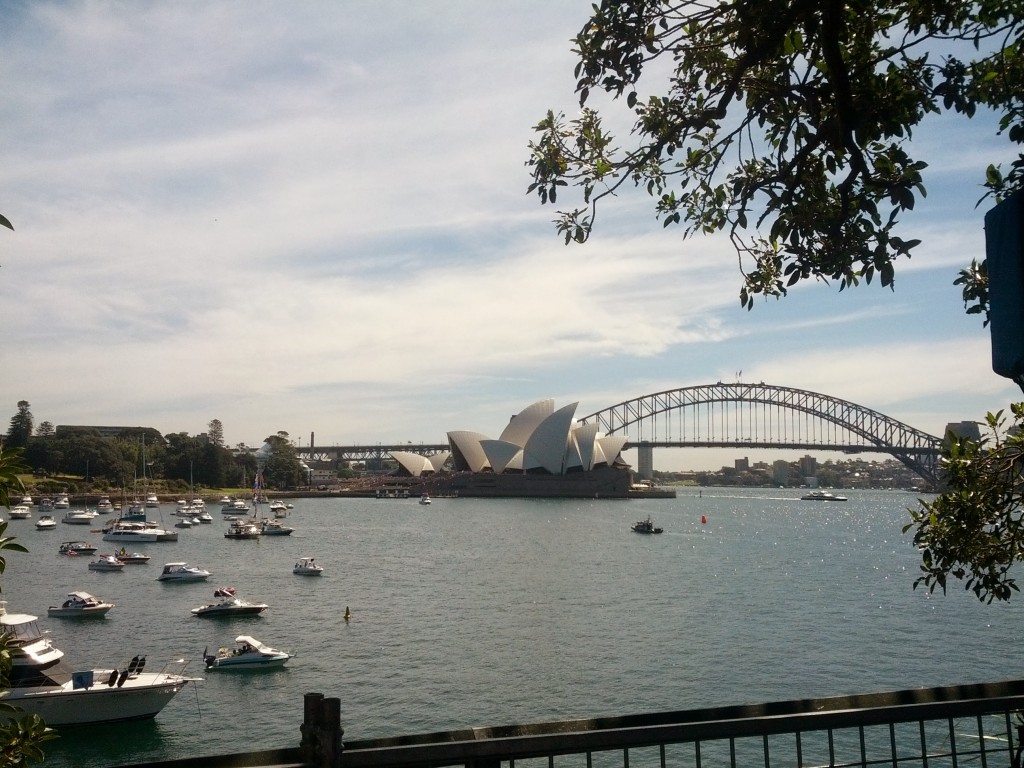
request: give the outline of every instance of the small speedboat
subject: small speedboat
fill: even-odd
[[[101,556],[95,561],[90,562],[88,566],[89,570],[98,571],[118,572],[123,570],[125,564],[112,555]]]
[[[190,566],[183,562],[165,564],[162,571],[156,580],[165,581],[200,581],[208,579],[211,574],[210,572],[193,566]]]
[[[322,575],[324,569],[320,565],[316,563],[314,557],[303,557],[293,566],[293,574],[308,576],[318,576]]]
[[[150,556],[142,553],[134,552],[130,553],[123,549],[114,555],[118,560],[126,564],[145,564],[150,560]]]
[[[52,515],[41,515],[40,519],[35,523],[35,527],[39,530],[50,530],[55,529],[57,524]]]
[[[192,614],[201,617],[219,617],[249,615],[258,615],[269,607],[266,603],[252,603],[236,596],[236,590],[232,587],[221,587],[214,592],[214,596],[221,599],[220,601],[192,609]]]
[[[432,503],[431,497],[430,497],[429,493],[425,492],[420,496],[419,504],[424,505],[428,505]]]
[[[204,651],[203,659],[208,670],[218,669],[225,670],[244,670],[267,669],[282,667],[293,655],[270,647],[251,637],[242,635],[235,639],[236,646],[232,648],[220,648],[216,654],[209,654]]]
[[[632,524],[631,528],[634,532],[644,534],[660,534],[663,532],[663,528],[655,526],[649,517],[644,520],[640,520]]]
[[[31,517],[31,510],[29,506],[24,504],[18,504],[10,509],[9,515],[11,519],[26,519]]]
[[[68,594],[68,598],[61,606],[49,606],[48,611],[48,617],[65,617],[74,618],[91,616],[96,617],[103,617],[115,604],[105,602],[101,599],[93,596],[87,592],[77,591]]]
[[[86,542],[78,541],[68,541],[62,543],[59,547],[59,554],[74,556],[82,554],[92,554],[97,551],[97,547]]]

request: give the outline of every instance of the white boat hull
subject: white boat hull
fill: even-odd
[[[37,688],[11,688],[3,700],[26,711],[41,716],[48,726],[54,727],[119,722],[154,718],[191,679],[160,673],[142,673],[126,680],[122,686],[107,686],[105,681],[111,670],[93,670],[93,686],[74,689],[74,681],[70,681],[59,687]]]

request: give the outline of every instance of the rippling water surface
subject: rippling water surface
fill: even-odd
[[[60,541],[86,537],[107,546],[85,527],[62,525],[52,532],[35,531],[32,520],[12,521],[9,531],[32,552],[9,555],[2,591],[11,611],[37,614],[74,665],[123,667],[134,654],[146,653],[150,670],[162,659],[192,658],[188,672],[206,678],[178,695],[153,722],[66,731],[48,750],[48,766],[105,765],[298,746],[304,692],[340,697],[347,739],[468,727],[731,704],[1014,678],[1024,600],[986,606],[957,588],[946,596],[912,590],[919,555],[901,531],[917,498],[905,493],[852,492],[847,503],[801,502],[796,490],[682,490],[676,500],[621,501],[436,499],[429,508],[410,500],[295,499],[292,536],[240,541],[225,539],[222,520],[180,532],[179,542],[136,545],[154,559],[118,574],[87,571],[88,557],[68,558],[56,554]],[[204,672],[201,651],[228,644],[240,633],[299,654],[282,670],[257,673]],[[195,619],[189,609],[210,602],[216,585],[236,586],[240,596],[272,606],[260,617],[229,619]],[[85,590],[117,604],[104,620],[73,621],[46,618],[46,608],[73,590]],[[207,584],[168,584],[155,581],[163,562],[186,561],[214,572]],[[320,579],[292,576],[291,565],[304,555],[314,555],[327,569]],[[666,532],[658,537],[633,534],[628,524],[649,514]],[[348,605],[354,619],[341,619]]]

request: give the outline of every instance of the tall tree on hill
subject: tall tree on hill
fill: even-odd
[[[928,118],[951,112],[969,118],[986,109],[998,116],[998,132],[1018,153],[1007,171],[993,165],[978,168],[978,180],[996,202],[1024,187],[1024,14],[1019,0],[875,0],[724,0],[718,3],[672,3],[661,0],[601,0],[573,40],[580,113],[573,121],[553,109],[536,125],[527,165],[534,176],[528,191],[553,204],[573,186],[579,201],[557,215],[555,226],[567,243],[590,238],[599,203],[632,185],[647,192],[664,226],[682,225],[683,236],[727,232],[740,261],[740,305],[751,310],[757,296],[782,298],[800,280],[836,281],[840,290],[874,280],[892,288],[898,261],[909,257],[920,241],[904,237],[902,219],[924,195],[927,164],[911,156],[910,136]],[[943,461],[949,489],[912,514],[911,528],[922,554],[920,586],[945,589],[949,578],[959,579],[982,600],[1007,599],[1017,589],[1013,566],[1024,559],[1024,404],[1013,404],[1011,423],[1000,412],[986,416],[987,435],[980,442],[951,438]],[[967,313],[989,316],[988,270],[984,259],[975,259],[957,275]],[[605,127],[601,113],[587,104],[601,90],[630,113],[631,137],[622,147]],[[641,98],[641,75],[664,76]]]
[[[222,422],[218,419],[213,419],[208,424],[208,436],[210,443],[218,447],[224,447],[225,443]]]
[[[12,418],[6,437],[5,444],[12,448],[26,448],[33,431],[33,419],[28,401],[22,400],[17,403],[18,411]]]

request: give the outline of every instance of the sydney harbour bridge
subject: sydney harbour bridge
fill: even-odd
[[[814,450],[853,453],[882,453],[891,455],[933,485],[938,485],[938,460],[943,439],[914,428],[867,407],[824,394],[766,383],[718,383],[685,387],[639,396],[577,419],[584,423],[597,423],[600,433],[630,437],[625,449],[636,448],[640,453],[641,464],[648,463],[654,448],[741,448]],[[382,462],[393,451],[410,451],[427,455],[449,449],[448,444],[404,444],[388,445],[312,446],[298,449],[301,459],[314,462]]]

